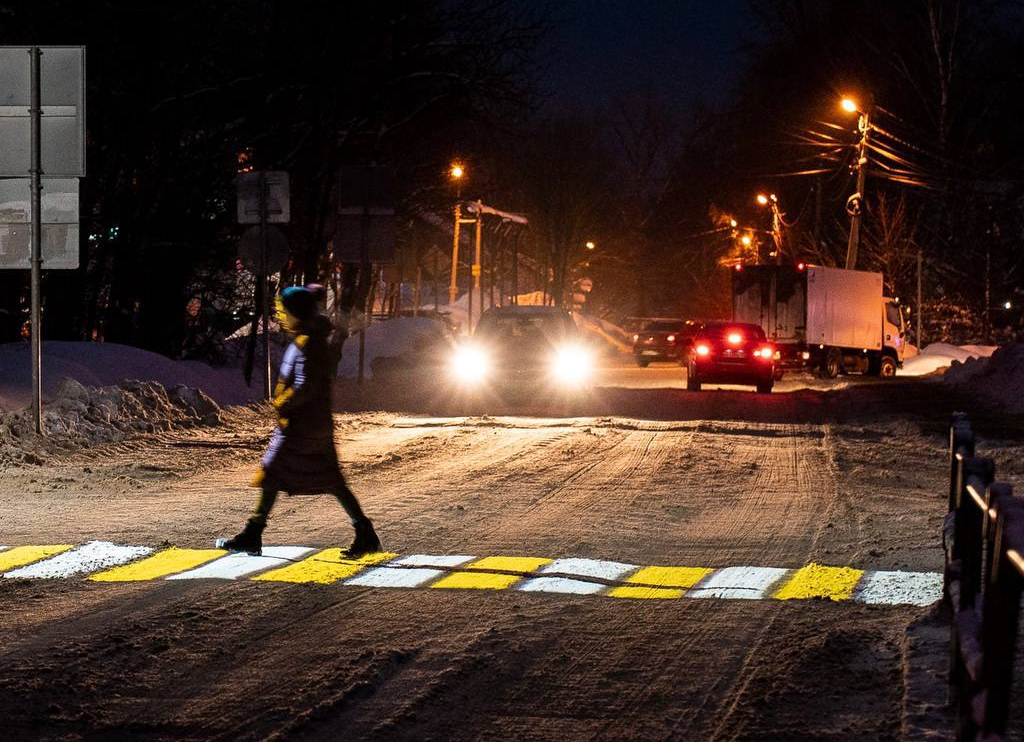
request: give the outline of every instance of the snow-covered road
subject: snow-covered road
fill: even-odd
[[[48,556],[70,574],[59,580],[48,566],[0,581],[0,699],[13,739],[104,738],[159,740],[571,740],[896,739],[904,719],[905,629],[928,608],[860,600],[869,591],[903,590],[899,575],[939,573],[944,474],[941,400],[934,384],[864,384],[833,393],[808,390],[764,398],[745,392],[623,388],[602,398],[613,413],[643,408],[661,415],[443,417],[393,412],[356,412],[337,415],[336,439],[352,485],[399,563],[391,571],[433,571],[431,578],[397,589],[385,563],[349,570],[315,565],[322,579],[285,579],[268,571],[290,565],[275,558],[254,566],[189,552],[189,566],[155,568],[182,556],[167,547],[208,551],[215,536],[235,531],[253,502],[247,485],[270,425],[259,410],[228,410],[220,428],[160,433],[52,460],[45,466],[7,469],[0,487],[0,543],[11,548],[106,541],[118,560],[149,575],[143,580],[86,579],[70,549]],[[300,561],[347,542],[350,530],[332,497],[281,498],[265,542],[302,548],[278,555]],[[683,587],[658,599],[628,600],[630,575],[675,575]],[[123,544],[146,549],[129,556]]]

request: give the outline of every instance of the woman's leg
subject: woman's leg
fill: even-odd
[[[332,492],[345,510],[350,519],[355,530],[355,536],[353,541],[346,551],[349,558],[357,558],[366,554],[381,550],[381,543],[372,523],[363,511],[356,497],[342,477],[340,477],[340,484],[333,488]]]

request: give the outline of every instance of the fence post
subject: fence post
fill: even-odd
[[[965,413],[953,412],[950,430],[950,445],[949,450],[950,472],[949,511],[955,510],[958,493],[958,469],[957,454],[962,452],[966,456],[974,456],[974,440],[969,421]]]
[[[995,466],[991,459],[978,457],[959,457],[960,461],[958,481],[959,487],[955,520],[954,540],[955,554],[960,564],[960,591],[959,608],[962,610],[974,607],[976,595],[982,591],[981,583],[983,556],[983,536],[984,514],[978,503],[972,498],[968,490],[970,478],[977,477],[982,485],[979,494],[984,495],[988,490],[994,479]]]
[[[982,593],[986,594],[992,579],[993,563],[995,553],[995,526],[992,514],[1002,500],[1013,497],[1013,486],[1003,483],[993,483],[987,488],[985,498],[986,506],[984,514],[982,530],[983,534],[983,557],[981,581]]]
[[[985,690],[979,722],[983,736],[992,735],[1005,736],[1008,719],[1013,679],[1021,595],[1024,590],[1024,581],[1018,568],[1008,556],[1008,549],[1024,550],[1024,502],[1011,497],[997,499],[995,524],[994,549],[991,583],[986,593],[982,627],[982,686]]]

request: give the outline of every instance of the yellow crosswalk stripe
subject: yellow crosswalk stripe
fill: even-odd
[[[72,548],[72,544],[62,544],[58,545],[22,546],[0,552],[0,573],[38,561],[64,552]]]
[[[342,548],[328,548],[298,562],[255,576],[253,580],[299,583],[311,583],[328,584],[351,577],[371,565],[390,560],[398,555],[388,552],[377,552],[365,555],[355,560],[342,558]]]
[[[529,573],[554,561],[546,558],[494,556],[482,558],[465,566],[462,571],[453,572],[432,585],[431,588],[472,589],[485,589],[496,590],[507,589],[523,578],[523,574],[498,574],[491,570],[507,572]]]
[[[819,598],[834,600],[847,600],[851,598],[853,591],[863,575],[865,571],[846,567],[830,567],[812,563],[795,571],[791,578],[777,591],[773,597],[781,600]]]
[[[136,562],[115,567],[92,575],[87,579],[100,582],[120,582],[153,580],[190,569],[211,561],[224,555],[226,551],[218,549],[192,549],[172,547]]]
[[[677,599],[683,596],[686,589],[690,588],[714,570],[708,568],[651,566],[641,568],[626,580],[627,585],[615,587],[607,595],[617,598],[648,599]]]

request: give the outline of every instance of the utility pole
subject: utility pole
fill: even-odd
[[[457,289],[458,252],[459,248],[461,215],[461,204],[457,201],[454,208],[453,244],[452,251],[452,265],[450,277],[449,296],[449,306],[453,306],[456,301]]]
[[[923,348],[922,341],[923,321],[922,298],[922,278],[923,258],[921,249],[917,249],[917,301],[916,305],[917,317],[915,340],[919,350]]]
[[[477,201],[475,232],[475,245],[474,262],[471,269],[473,281],[473,289],[479,299],[480,309],[481,314],[483,310],[483,295],[481,289],[481,250],[482,228],[482,218],[483,214],[482,201]],[[473,294],[471,293],[470,298],[469,329],[472,330],[473,325],[472,298]]]
[[[859,112],[858,126],[861,136],[857,149],[857,181],[856,192],[847,200],[847,210],[851,217],[851,225],[846,263],[846,269],[852,270],[856,268],[860,239],[861,220],[865,204],[864,194],[867,162],[868,140],[870,129],[869,113],[865,112]]]

